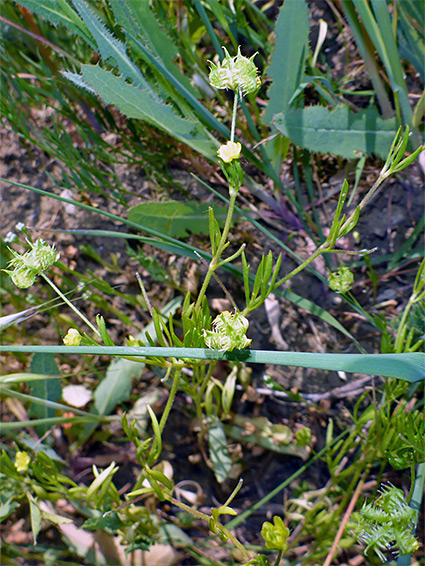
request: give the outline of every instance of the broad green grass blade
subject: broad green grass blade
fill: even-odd
[[[309,30],[309,17],[307,3],[303,0],[286,0],[280,10],[279,16],[275,26],[276,42],[268,73],[273,82],[269,92],[269,100],[264,117],[264,123],[271,123],[274,115],[287,110],[291,99],[301,81],[304,74],[305,61],[308,54]]]
[[[313,106],[303,109],[291,110],[285,113],[277,114],[273,120],[274,125],[281,133],[290,138],[293,143],[314,152],[323,153],[329,153],[351,159],[358,158],[358,152],[377,155],[385,160],[397,129],[395,119],[382,120],[375,108],[362,111],[353,114],[347,106],[339,106],[332,111],[320,106]]]
[[[60,380],[57,376],[61,373],[60,372],[53,355],[40,352],[34,355],[31,361],[31,372],[35,374],[44,374],[47,376],[56,376],[56,378],[48,378],[31,382],[30,381],[29,388],[32,397],[37,398],[43,403],[32,403],[30,410],[30,416],[38,418],[49,418],[54,417],[55,413],[49,403],[55,402],[62,397],[62,389]],[[47,432],[47,428],[39,427],[37,432],[41,435]]]
[[[100,355],[134,356],[139,357],[175,357],[181,359],[223,360],[242,361],[246,363],[258,363],[320,369],[391,377],[413,382],[425,380],[425,353],[383,354],[320,354],[301,352],[290,352],[254,350],[246,350],[227,352],[197,348],[164,348],[106,347],[102,346],[96,347],[38,346],[0,346],[0,352],[34,352]]]

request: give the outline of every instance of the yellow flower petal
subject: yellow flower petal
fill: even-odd
[[[225,163],[229,163],[235,159],[237,159],[240,157],[241,149],[241,144],[238,142],[232,142],[230,141],[220,147],[218,151],[218,155]]]

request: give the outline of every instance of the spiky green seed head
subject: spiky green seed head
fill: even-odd
[[[8,265],[11,269],[4,271],[10,275],[13,282],[18,288],[25,289],[29,287],[34,283],[37,276],[46,270],[55,263],[61,255],[56,252],[55,247],[46,244],[41,238],[34,243],[28,242],[31,248],[26,253],[20,254],[14,250],[9,249],[13,256]]]
[[[246,337],[246,332],[249,326],[248,320],[239,313],[232,313],[225,311],[216,317],[212,324],[212,330],[203,330],[203,334],[206,346],[212,349],[217,349],[221,351],[231,351],[235,349],[243,349],[247,347],[251,344],[252,340]]]
[[[335,291],[339,293],[347,293],[351,288],[354,281],[354,276],[348,267],[344,266],[340,266],[337,272],[330,272],[328,276],[328,282],[330,289]]]
[[[236,92],[240,92],[242,96],[257,92],[261,84],[261,80],[258,74],[258,70],[253,60],[256,54],[249,58],[242,56],[239,46],[236,57],[231,57],[225,47],[223,47],[225,54],[223,62],[216,65],[210,61],[211,67],[209,77],[210,84],[215,88],[222,89],[230,89]]]

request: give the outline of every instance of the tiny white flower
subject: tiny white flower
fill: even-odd
[[[11,243],[17,241],[17,236],[14,232],[10,231],[6,234],[4,241],[6,242],[4,243]]]

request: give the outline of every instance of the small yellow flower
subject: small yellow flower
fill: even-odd
[[[21,473],[27,471],[30,462],[30,458],[28,454],[25,452],[20,451],[16,453],[15,462],[15,467],[17,471]]]
[[[72,329],[69,329],[66,335],[63,339],[64,344],[68,346],[79,346],[81,342],[82,338],[82,337],[78,330],[76,329],[70,328]]]
[[[218,155],[225,163],[229,163],[235,159],[239,159],[241,151],[241,144],[238,142],[234,142],[228,141],[227,143],[222,145],[218,151]]]

